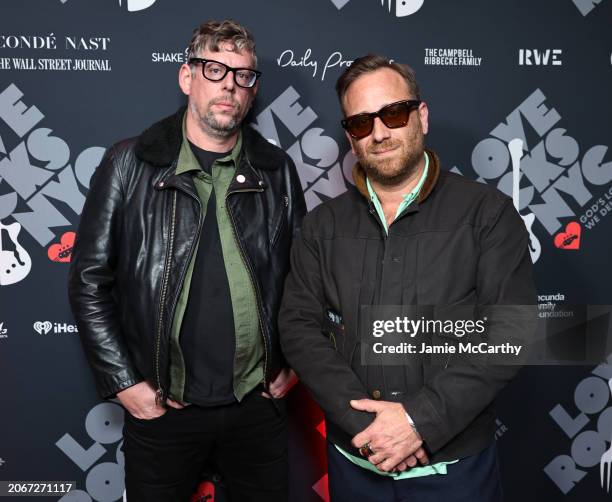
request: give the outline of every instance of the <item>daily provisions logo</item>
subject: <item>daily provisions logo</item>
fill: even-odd
[[[23,279],[31,266],[29,257],[19,242],[20,230],[25,230],[43,248],[62,235],[60,243],[66,253],[70,243],[65,233],[54,229],[71,225],[66,213],[70,209],[67,215],[80,216],[91,177],[103,155],[104,147],[90,147],[75,155],[66,141],[53,134],[53,129],[41,125],[46,116],[28,99],[27,104],[22,100],[23,94],[15,84],[10,84],[0,92],[0,221],[12,217],[13,223],[0,223],[2,243],[1,264],[10,263],[13,271]],[[1,284],[13,284],[4,274],[4,266],[0,274]]]
[[[349,67],[353,61],[344,59],[343,54],[339,51],[334,51],[326,58],[325,62],[316,58],[311,58],[312,52],[312,48],[307,48],[303,56],[296,56],[291,48],[284,50],[276,60],[279,67],[299,67],[309,69],[312,73],[312,79],[318,76],[319,67],[323,69],[320,73],[320,80],[324,81],[328,71],[331,67],[340,69]]]
[[[521,213],[533,213],[538,224],[533,233],[541,243],[543,230],[559,249],[574,249],[580,245],[580,229],[590,231],[612,212],[612,161],[605,159],[608,155],[608,146],[598,145],[582,150],[577,142],[560,123],[563,119],[558,110],[548,103],[545,94],[538,88],[491,131],[488,137],[480,141],[474,148],[472,154],[472,167],[479,181],[494,184],[504,193],[511,196],[515,185]],[[515,154],[514,176],[508,144],[515,139],[521,140],[521,146]],[[520,162],[520,176],[517,171]],[[557,238],[559,232],[565,235]]]
[[[405,17],[416,13],[423,5],[425,0],[394,0],[380,0],[381,6],[397,17]],[[342,9],[351,0],[331,0],[338,10]]]

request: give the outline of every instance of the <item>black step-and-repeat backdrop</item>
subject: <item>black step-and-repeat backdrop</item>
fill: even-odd
[[[444,167],[512,194],[512,172],[522,172],[518,205],[533,236],[532,258],[535,264],[541,311],[554,315],[556,306],[565,303],[611,304],[612,140],[612,0],[465,0],[311,0],[304,2],[282,0],[217,2],[201,0],[4,0],[0,9],[0,296],[0,480],[76,480],[78,491],[63,500],[111,502],[123,498],[122,409],[114,402],[101,402],[96,395],[67,302],[66,279],[75,233],[91,177],[106,147],[123,138],[135,135],[158,119],[173,112],[184,100],[177,85],[177,72],[193,28],[205,19],[235,18],[254,31],[263,77],[251,122],[264,136],[287,151],[297,164],[309,209],[347,189],[353,159],[339,124],[340,113],[333,88],[339,73],[356,57],[372,51],[414,66],[430,110],[428,145],[440,154]],[[497,435],[506,495],[508,501],[592,501],[612,498],[601,470],[611,462],[612,406],[610,391],[612,368],[603,361],[600,366],[526,368],[500,398]],[[328,500],[322,415],[302,388],[291,395],[291,502]],[[213,485],[202,484],[199,498],[211,500]],[[216,501],[225,499],[217,487]]]

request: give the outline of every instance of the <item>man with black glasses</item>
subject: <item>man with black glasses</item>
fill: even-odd
[[[329,485],[332,502],[420,501],[500,501],[501,495],[494,436],[495,426],[494,396],[516,373],[518,365],[480,364],[483,358],[445,355],[434,364],[427,356],[406,354],[400,362],[380,359],[376,364],[368,363],[369,351],[385,337],[370,345],[372,307],[400,306],[405,312],[417,312],[431,306],[440,315],[448,305],[469,313],[499,305],[523,306],[536,303],[526,228],[510,199],[496,189],[442,170],[437,155],[423,146],[429,126],[427,104],[423,101],[412,69],[371,54],[358,59],[339,77],[336,87],[345,118],[341,122],[358,162],[353,169],[354,186],[342,195],[317,207],[304,218],[301,234],[295,241],[279,319],[282,349],[288,361],[325,412],[327,423]],[[508,330],[519,339],[529,334],[528,316],[516,320],[495,316],[486,335],[501,342]],[[461,333],[444,333],[446,346],[456,344]],[[395,334],[400,350],[412,338]]]
[[[189,103],[133,139],[122,141],[109,149],[93,177],[81,220],[72,260],[69,283],[70,301],[99,392],[105,398],[117,397],[125,408],[124,446],[127,495],[130,501],[186,501],[195,489],[204,465],[213,464],[224,477],[231,501],[287,501],[287,428],[284,396],[297,379],[286,366],[278,344],[277,319],[283,284],[289,265],[289,249],[306,209],[296,169],[289,157],[243,123],[260,85],[254,42],[248,30],[233,21],[204,23],[195,30],[188,49],[188,61],[179,69],[179,84]]]

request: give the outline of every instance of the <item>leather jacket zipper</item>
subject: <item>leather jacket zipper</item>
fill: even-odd
[[[169,236],[169,244],[165,262],[164,277],[162,287],[159,310],[159,314],[155,352],[155,370],[157,387],[155,401],[157,406],[163,405],[164,401],[164,392],[162,388],[159,367],[160,350],[162,329],[163,325],[163,312],[168,283],[170,272],[170,262],[172,258],[174,246],[174,238],[176,219],[177,190],[173,192],[170,229]]]

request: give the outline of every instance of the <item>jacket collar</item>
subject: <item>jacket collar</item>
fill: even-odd
[[[426,149],[427,154],[429,157],[429,167],[427,176],[419,193],[418,200],[419,204],[423,202],[429,195],[433,189],[438,179],[440,171],[439,163],[439,159],[435,152]],[[370,202],[370,198],[366,183],[366,175],[362,166],[358,162],[353,166],[352,174],[356,189]]]
[[[154,124],[143,132],[137,139],[135,154],[141,160],[157,167],[167,167],[173,164],[179,155],[183,139],[182,128],[182,119],[187,107],[183,106],[175,113]],[[242,126],[244,152],[249,162],[255,169],[270,170],[277,169],[285,158],[282,150],[274,146],[261,136],[261,134],[248,125]]]

